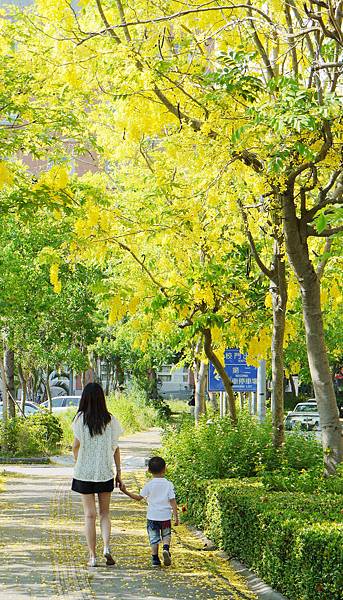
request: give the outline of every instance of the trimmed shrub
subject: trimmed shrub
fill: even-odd
[[[224,480],[197,483],[189,491],[187,517],[189,521],[202,528],[209,537],[229,554],[241,560],[256,572],[265,580],[293,600],[343,600],[343,540],[342,495],[323,493],[312,494],[280,492],[266,493],[260,481]]]

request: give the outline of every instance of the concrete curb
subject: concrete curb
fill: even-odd
[[[256,574],[251,571],[243,564],[236,559],[232,559],[223,551],[221,553],[222,557],[227,559],[233,568],[244,580],[249,589],[256,594],[258,600],[289,600],[280,593],[274,590],[260,579]],[[215,550],[216,548],[215,544],[205,536],[203,532],[191,526],[188,526],[191,531],[204,543],[204,551],[208,551]]]
[[[287,600],[287,598],[280,593],[273,590],[270,586],[266,584],[260,579],[244,565],[235,559],[231,559],[230,563],[237,573],[242,576],[245,581],[248,588],[255,593],[259,600]]]
[[[0,463],[1,465],[12,464],[50,464],[50,460],[51,459],[42,457],[23,458],[17,457],[19,458],[7,457],[0,457]]]

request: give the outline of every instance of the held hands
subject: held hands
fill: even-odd
[[[177,526],[180,524],[179,519],[179,518],[178,514],[174,514],[174,525]]]
[[[120,490],[122,490],[122,486],[124,485],[121,478],[121,474],[119,473],[117,473],[115,479],[115,485],[117,488],[118,486]]]

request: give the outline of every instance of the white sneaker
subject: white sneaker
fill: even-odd
[[[104,553],[103,553],[106,560],[106,564],[107,566],[111,566],[115,565],[115,561],[112,555],[110,547],[105,547],[104,549]]]
[[[91,557],[88,562],[87,565],[90,567],[97,567],[97,561],[96,557]]]

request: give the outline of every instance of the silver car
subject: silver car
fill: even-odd
[[[52,413],[63,413],[73,408],[75,409],[78,408],[80,400],[80,396],[64,396],[58,396],[52,398]],[[49,402],[45,400],[40,406],[46,409],[50,408],[49,407]]]
[[[29,401],[25,403],[25,409],[24,411],[25,417],[34,414],[38,412],[42,412],[39,405],[36,404],[30,401]],[[1,401],[0,406],[0,421],[3,417],[3,404]],[[21,411],[20,408],[16,407],[16,415],[19,416],[23,416]]]
[[[295,406],[294,410],[288,413],[285,420],[285,429],[289,431],[293,430],[296,426],[300,426],[300,429],[307,431],[320,431],[320,419],[317,404],[315,399],[310,400],[305,402],[299,403]]]

